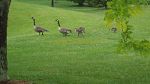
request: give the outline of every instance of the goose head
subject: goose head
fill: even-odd
[[[33,16],[30,18],[34,20],[35,19]]]
[[[56,19],[57,22],[60,22],[58,21],[60,20]]]

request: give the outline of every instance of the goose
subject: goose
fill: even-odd
[[[113,27],[112,29],[111,27],[111,31],[115,33],[116,31],[117,33],[117,28]]]
[[[84,32],[85,34],[85,28],[83,27],[78,27],[80,28],[75,28],[75,32],[77,32],[79,37],[80,34],[82,34],[82,37]]]
[[[56,19],[56,20],[58,24],[58,31],[64,35],[62,36],[66,36],[70,33],[72,33],[72,30],[67,28],[62,28],[58,19]]]
[[[35,19],[36,18],[32,17],[33,23],[33,25],[35,32],[38,32],[40,36],[40,34],[41,32],[43,36],[44,34],[44,32],[48,32],[48,30],[43,28],[39,26],[36,26]]]

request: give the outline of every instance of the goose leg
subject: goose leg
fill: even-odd
[[[82,35],[83,37],[85,33],[85,32],[83,30]]]
[[[65,36],[65,33],[63,33],[63,36]]]
[[[65,33],[64,36],[67,36],[67,33]]]
[[[79,38],[79,34],[78,32],[78,36]]]
[[[42,35],[45,35],[43,33],[42,31]]]
[[[84,36],[83,33],[82,34],[81,32],[82,36]]]

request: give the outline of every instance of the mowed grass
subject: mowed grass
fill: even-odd
[[[8,51],[9,73],[10,79],[28,80],[36,84],[150,84],[150,56],[141,56],[133,52],[126,54],[116,54],[116,48],[118,41],[120,38],[120,33],[112,33],[104,26],[103,21],[105,10],[100,10],[99,8],[79,7],[72,7],[73,3],[63,1],[61,2],[56,1],[56,8],[49,7],[49,0],[13,0],[11,6],[9,15],[8,42]],[[137,40],[146,39],[150,40],[150,11],[150,7],[144,8],[144,13],[138,16],[131,19],[131,22],[134,26],[133,30],[134,32],[133,37],[137,39]],[[58,31],[56,20],[57,18],[60,19],[62,26],[67,27],[73,30],[76,27],[83,26],[87,29],[84,37],[78,37],[74,32],[67,37],[63,37]],[[33,23],[31,18],[33,15],[36,19],[36,23],[41,26],[50,30],[43,36],[39,36],[33,29]]]

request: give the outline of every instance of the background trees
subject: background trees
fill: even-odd
[[[7,80],[8,79],[7,72],[8,69],[7,64],[8,64],[7,61],[7,22],[9,9],[10,1],[12,0],[0,0],[0,80]]]
[[[83,6],[85,1],[86,0],[70,0],[68,1],[73,1],[74,3],[78,3],[79,6]]]
[[[107,10],[107,2],[112,0],[70,0],[68,1],[73,1],[74,3],[78,3],[79,6],[83,6],[85,2],[88,6],[93,7],[105,7]]]
[[[105,7],[107,10],[107,2],[111,0],[87,0],[88,5],[93,7],[97,6],[95,7]]]

